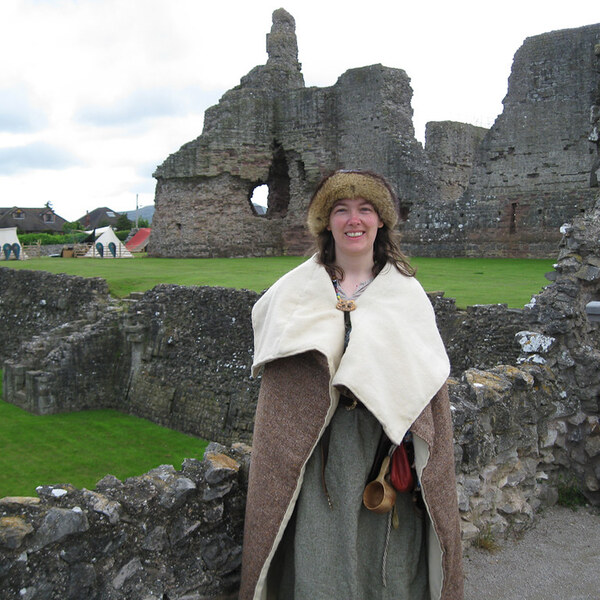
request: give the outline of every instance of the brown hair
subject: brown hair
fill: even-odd
[[[400,249],[400,237],[398,233],[390,229],[384,224],[377,233],[373,248],[373,257],[374,263],[372,271],[375,277],[381,272],[388,262],[393,264],[398,271],[404,275],[411,277],[415,275],[416,270],[410,263],[408,259]],[[315,244],[318,263],[323,265],[332,279],[343,280],[344,275],[343,269],[335,264],[335,243],[332,234],[329,230],[325,230],[318,235]]]

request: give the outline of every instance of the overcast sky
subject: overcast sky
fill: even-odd
[[[411,79],[416,136],[423,142],[426,121],[457,120],[489,127],[501,111],[513,56],[527,36],[600,22],[599,0],[504,0],[366,1],[288,0],[284,2],[255,0],[0,0],[0,207],[37,207],[50,201],[58,214],[71,221],[102,205],[117,211],[134,210],[138,193],[140,207],[153,203],[155,182],[151,173],[167,156],[202,133],[204,111],[255,66],[266,62],[265,35],[270,29],[273,10],[282,6],[295,17],[300,61],[307,86],[331,86],[346,69],[378,63],[405,70]]]

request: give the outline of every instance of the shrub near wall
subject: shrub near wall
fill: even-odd
[[[65,245],[78,243],[87,238],[89,234],[85,233],[81,233],[58,235],[43,233],[18,234],[18,239],[22,245],[31,245],[39,243],[42,245]]]

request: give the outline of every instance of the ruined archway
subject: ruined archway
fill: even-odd
[[[287,160],[283,148],[276,140],[273,144],[273,160],[269,172],[268,187],[269,185],[268,203],[266,217],[279,217],[281,218],[286,216],[290,199],[290,179]]]
[[[266,183],[261,181],[256,183],[252,188],[249,195],[249,201],[254,214],[261,217],[272,218],[282,218],[286,216],[288,209],[290,198],[290,178],[287,159],[282,145],[275,141],[273,143],[273,157],[271,165],[269,169],[268,179]],[[264,202],[264,187],[268,188],[266,202]],[[261,210],[264,205],[265,210]]]

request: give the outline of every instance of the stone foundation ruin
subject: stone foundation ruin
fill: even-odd
[[[205,456],[187,459],[179,471],[164,466],[122,482],[108,474],[91,490],[79,490],[64,482],[38,487],[38,498],[0,498],[0,596],[7,599],[78,598],[84,589],[86,597],[102,599],[190,598],[235,598],[238,583],[243,511],[250,447],[254,412],[259,382],[249,378],[252,349],[250,308],[259,295],[248,291],[161,285],[127,302],[110,299],[104,281],[0,268],[0,327],[14,332],[14,345],[2,347],[5,399],[38,414],[106,407],[114,408],[215,441]],[[576,483],[591,503],[600,506],[600,329],[586,315],[586,304],[600,298],[600,197],[593,209],[566,227],[550,284],[523,309],[507,309],[505,305],[475,306],[462,310],[440,292],[430,295],[453,366],[450,388],[454,426],[457,487],[465,545],[483,534],[507,535],[531,526],[537,510],[556,502],[559,482]],[[37,333],[25,325],[34,321]]]
[[[155,256],[204,257],[303,254],[310,243],[304,224],[308,199],[322,175],[336,168],[367,168],[384,174],[394,186],[401,200],[403,245],[409,254],[425,256],[496,256],[555,257],[561,225],[593,207],[600,165],[598,152],[600,104],[600,24],[527,38],[515,57],[503,111],[489,131],[467,124],[447,122],[427,123],[425,149],[415,138],[412,117],[410,79],[403,70],[376,65],[352,69],[342,74],[331,88],[305,87],[298,56],[294,18],[282,8],[274,12],[272,30],[267,36],[267,64],[256,67],[206,112],[203,134],[167,158],[156,170],[155,212],[149,253]],[[255,187],[268,184],[269,198],[267,214],[259,216],[250,201]]]
[[[342,166],[372,168],[386,175],[401,194],[405,246],[412,254],[542,256],[559,254],[549,285],[521,310],[499,305],[459,308],[441,293],[430,295],[453,368],[449,385],[454,419],[457,490],[465,545],[484,534],[505,535],[531,526],[537,510],[555,502],[560,481],[576,484],[592,504],[600,505],[600,329],[586,314],[587,303],[600,300],[600,199],[597,195],[600,27],[596,25],[529,38],[517,53],[503,113],[489,131],[459,123],[428,123],[425,149],[414,139],[409,79],[403,71],[377,65],[346,71],[331,88],[304,88],[291,15],[279,9],[267,40],[268,62],[252,71],[206,113],[204,133],[159,166],[152,246],[157,256],[219,256],[303,253],[308,241],[303,222],[309,195],[323,171]],[[0,360],[4,368],[4,399],[37,414],[112,407],[212,441],[204,457],[189,457],[178,471],[167,465],[122,482],[108,474],[91,490],[80,490],[65,482],[43,482],[34,498],[0,498],[0,596],[8,600],[61,599],[233,599],[237,595],[247,472],[259,381],[249,378],[252,356],[251,307],[259,295],[248,291],[161,285],[121,302],[110,297],[104,280],[0,268]],[[269,185],[269,208],[265,216],[256,215],[249,199],[255,186]]]

